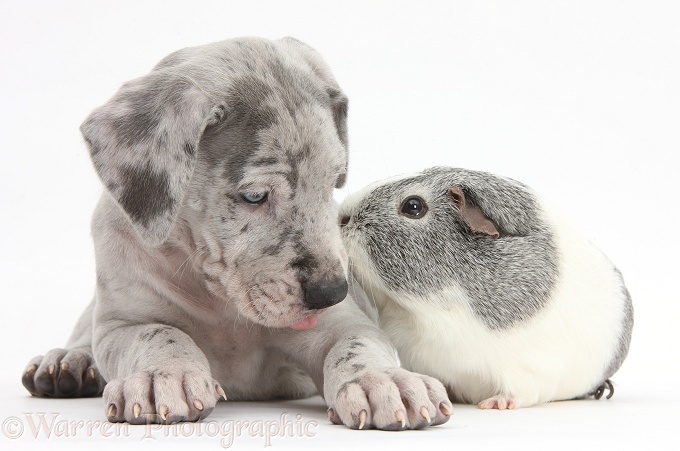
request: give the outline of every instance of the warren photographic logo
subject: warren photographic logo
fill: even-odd
[[[300,414],[294,416],[284,413],[276,420],[216,420],[193,423],[178,423],[170,425],[151,424],[143,425],[131,425],[127,423],[111,423],[104,421],[81,421],[64,419],[60,413],[24,413],[19,416],[11,416],[4,419],[1,426],[2,435],[8,440],[67,440],[73,438],[97,437],[110,438],[137,438],[144,441],[178,437],[186,438],[190,437],[216,439],[222,448],[229,448],[240,439],[261,440],[264,447],[272,447],[276,440],[285,438],[306,439],[313,438],[317,435],[318,421],[305,421]]]

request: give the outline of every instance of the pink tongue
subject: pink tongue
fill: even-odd
[[[296,330],[306,330],[311,329],[315,327],[317,323],[318,314],[313,314],[290,326],[289,327]]]

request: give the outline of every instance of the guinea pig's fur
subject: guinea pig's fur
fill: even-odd
[[[616,372],[627,355],[633,324],[633,307],[621,275],[611,262],[526,186],[511,179],[477,171],[438,167],[378,182],[349,197],[341,206],[342,235],[349,253],[352,272],[379,311],[379,321],[396,346],[404,368],[438,377],[447,387],[453,400],[477,404],[483,408],[519,408],[552,401],[602,395],[604,386],[613,390],[608,378]]]

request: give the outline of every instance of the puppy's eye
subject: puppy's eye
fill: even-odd
[[[266,201],[268,197],[269,192],[244,192],[239,195],[244,201],[250,204],[260,204]]]
[[[417,196],[413,196],[405,199],[402,203],[400,209],[400,213],[403,215],[413,219],[419,219],[423,217],[426,213],[428,209],[426,204],[424,200]]]

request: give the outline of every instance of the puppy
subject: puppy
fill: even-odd
[[[602,395],[605,389],[614,390],[608,378],[619,368],[627,354],[633,326],[633,307],[620,273],[607,258],[564,221],[528,187],[513,180],[491,174],[455,168],[432,168],[424,172],[382,181],[347,199],[341,206],[343,232],[354,274],[379,308],[381,324],[395,344],[405,368],[433,375],[446,383],[453,400],[478,404],[482,408],[517,408],[550,401]]]
[[[107,420],[132,423],[194,421],[207,417],[220,397],[235,400],[258,400],[307,397],[320,391],[328,404],[330,420],[355,428],[406,429],[446,422],[452,408],[441,382],[398,368],[393,347],[377,326],[347,296],[346,264],[332,192],[344,183],[347,167],[347,100],[321,57],[304,43],[288,38],[279,41],[237,39],[181,50],[163,59],[147,76],[126,83],[109,102],[94,111],[80,127],[105,189],[92,220],[97,270],[96,298],[84,313],[65,349],[56,349],[30,362],[22,381],[33,395],[61,397],[103,394]]]

